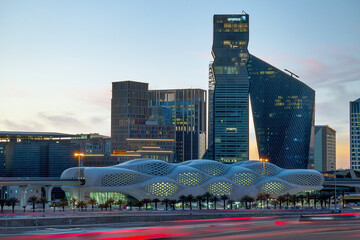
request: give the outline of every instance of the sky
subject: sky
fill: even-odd
[[[360,97],[360,1],[354,0],[341,1],[329,0],[289,1],[243,0],[227,1],[195,0],[171,1],[134,0],[130,1],[114,0],[0,0],[0,130],[29,131],[52,131],[75,134],[95,132],[110,136],[111,82],[126,80],[148,82],[151,89],[199,88],[208,89],[208,66],[211,58],[213,14],[240,14],[243,10],[249,14],[250,24],[249,52],[280,69],[288,69],[300,76],[301,80],[316,91],[315,123],[319,125],[328,125],[337,131],[337,168],[349,168],[349,102]],[[250,159],[258,159],[253,125],[250,123]]]

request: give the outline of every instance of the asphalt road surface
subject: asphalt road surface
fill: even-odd
[[[100,239],[104,240],[127,239],[203,239],[211,240],[216,239],[224,240],[241,239],[313,239],[339,240],[360,239],[360,218],[338,219],[332,219],[329,215],[325,217],[317,217],[303,221],[299,221],[299,217],[279,217],[275,216],[267,217],[247,217],[231,218],[196,220],[185,220],[164,222],[148,223],[130,223],[99,225],[83,226],[44,228],[40,229],[28,228],[4,230],[0,232],[0,239],[12,240],[39,239],[69,240],[72,239]]]

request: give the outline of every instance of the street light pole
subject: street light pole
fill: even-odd
[[[335,170],[335,198],[334,201],[335,199],[334,205],[335,203],[334,209],[335,207],[334,211],[335,213],[339,212],[337,210],[337,183],[336,168]]]
[[[81,157],[85,156],[84,155],[84,153],[75,153],[74,156],[77,157],[78,157],[78,173],[79,189],[79,194],[78,192],[79,196],[79,201],[80,199],[80,192],[81,178],[80,174],[81,170],[80,172],[81,162]]]
[[[266,158],[260,158],[259,161],[263,163],[263,176],[264,176],[263,180],[264,184],[263,183],[263,188],[264,189],[265,180],[265,162],[266,162],[270,161]],[[262,191],[265,192],[263,191],[265,190]]]

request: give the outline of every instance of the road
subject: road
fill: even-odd
[[[0,232],[0,239],[12,240],[59,239],[69,240],[72,239],[100,239],[104,240],[127,239],[202,239],[210,240],[217,239],[225,240],[240,239],[322,239],[330,240],[335,239],[360,239],[360,218],[332,220],[328,216],[324,219],[320,218],[315,218],[316,220],[299,221],[299,217],[294,216],[286,217],[269,216],[263,217],[245,217],[216,219],[196,220],[186,220],[151,223],[130,223],[83,226],[63,227],[36,229],[31,228]]]

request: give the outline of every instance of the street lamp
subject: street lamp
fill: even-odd
[[[264,184],[263,182],[263,188],[262,189],[264,190],[262,190],[264,194],[265,180],[265,162],[269,162],[270,161],[266,158],[260,158],[259,161],[263,163],[263,173],[264,179],[263,180]]]
[[[78,173],[79,189],[79,200],[80,198],[80,188],[81,182],[80,171],[81,161],[81,157],[83,157],[86,155],[83,153],[75,153],[74,156],[77,157],[78,157]]]

